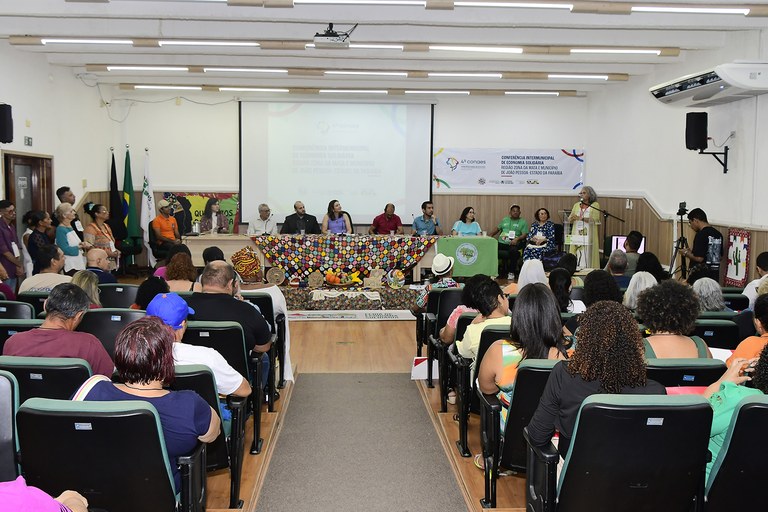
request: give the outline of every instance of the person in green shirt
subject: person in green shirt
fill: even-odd
[[[529,228],[527,221],[520,216],[521,212],[519,205],[513,204],[510,208],[509,215],[503,218],[498,225],[489,235],[492,237],[498,237],[498,256],[501,267],[500,270],[500,275],[508,274],[508,279],[514,279],[514,273],[516,272],[520,251],[524,248]]]

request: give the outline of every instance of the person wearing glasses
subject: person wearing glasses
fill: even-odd
[[[264,235],[262,234],[274,235],[278,234],[277,225],[276,221],[273,218],[270,207],[267,204],[263,203],[258,206],[259,215],[249,223],[248,230],[248,234],[253,235]]]
[[[473,207],[469,206],[463,210],[459,220],[455,222],[452,228],[451,234],[455,236],[477,236],[481,234],[482,230],[479,224],[475,219],[475,212]]]

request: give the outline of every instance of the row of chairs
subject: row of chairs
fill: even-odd
[[[0,450],[0,481],[14,480],[22,471],[28,483],[56,496],[66,489],[76,489],[87,498],[91,508],[117,511],[140,510],[156,511],[178,510],[196,512],[205,510],[205,471],[229,468],[231,476],[230,509],[243,507],[239,499],[244,441],[245,399],[230,396],[226,399],[232,413],[230,436],[226,439],[223,428],[216,440],[206,446],[201,442],[192,455],[168,462],[161,425],[154,407],[144,401],[108,402],[72,402],[60,397],[64,389],[71,395],[90,374],[88,363],[78,359],[20,358],[4,356],[0,358]],[[176,366],[176,378],[173,389],[195,390],[216,411],[220,411],[214,376],[208,367],[200,365]],[[183,488],[175,489],[170,468],[171,463],[180,465]]]

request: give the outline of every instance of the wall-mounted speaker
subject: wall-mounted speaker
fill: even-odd
[[[13,131],[12,110],[10,105],[4,104],[0,104],[0,143],[9,143],[13,142]]]
[[[705,112],[691,112],[686,114],[686,148],[690,150],[706,150],[708,146],[707,136],[708,132],[708,114]]]

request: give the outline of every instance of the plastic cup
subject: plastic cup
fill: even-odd
[[[394,235],[395,234],[395,230],[390,230],[390,235]]]
[[[487,231],[482,231],[482,236],[485,236],[483,237],[487,236]]]
[[[301,235],[305,235],[306,234],[306,230],[305,229],[301,229],[300,232]]]

